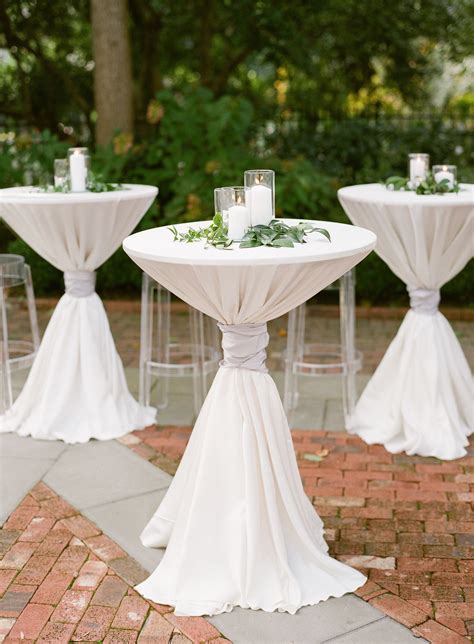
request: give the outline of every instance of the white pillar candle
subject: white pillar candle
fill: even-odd
[[[422,158],[415,158],[410,160],[410,181],[416,185],[426,178],[426,164]]]
[[[273,211],[272,192],[270,188],[260,184],[250,187],[250,210],[251,224],[252,226],[261,225],[268,225],[273,218]]]
[[[448,180],[448,184],[451,190],[454,186],[454,175],[452,172],[448,171],[447,166],[443,166],[441,171],[436,172],[434,176],[435,182],[438,183],[446,179]]]
[[[87,171],[85,155],[79,152],[75,152],[69,156],[70,184],[72,192],[82,192],[86,191],[86,183]]]
[[[228,210],[228,237],[235,241],[241,240],[249,228],[249,211],[247,207],[242,205],[236,205],[230,207]]]

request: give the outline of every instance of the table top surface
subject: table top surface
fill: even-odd
[[[338,190],[338,197],[343,200],[370,203],[378,203],[384,205],[418,205],[430,207],[449,206],[457,206],[474,205],[474,184],[460,184],[460,191],[457,193],[449,193],[442,195],[418,195],[411,191],[397,191],[387,189],[384,185],[376,183],[371,184],[363,184],[345,187]]]
[[[59,192],[39,192],[32,186],[5,188],[7,189],[0,189],[0,204],[6,204],[10,203],[34,205],[37,204],[65,205],[75,203],[103,203],[128,200],[145,197],[155,197],[158,192],[158,188],[154,186],[137,184],[123,184],[123,189],[104,192],[71,192],[67,193]]]
[[[282,248],[260,247],[248,249],[240,249],[238,243],[232,244],[232,250],[222,250],[211,247],[205,247],[205,242],[201,241],[192,243],[174,242],[172,232],[166,227],[153,228],[136,233],[126,238],[123,243],[124,250],[132,257],[167,263],[218,266],[273,265],[321,261],[354,255],[372,250],[376,243],[376,235],[367,229],[350,225],[323,221],[303,220],[328,230],[331,236],[331,243],[319,233],[312,233],[307,236],[307,244],[297,244],[292,248]],[[180,224],[175,227],[182,232],[190,226],[194,228],[208,226],[210,221]],[[289,226],[301,220],[283,219]]]

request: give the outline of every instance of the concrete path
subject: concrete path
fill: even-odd
[[[10,434],[0,435],[0,486],[2,491],[0,511],[0,519],[2,524],[33,485],[42,479],[57,493],[79,510],[148,570],[153,571],[164,551],[144,548],[139,541],[140,532],[154,511],[170,483],[171,477],[115,441],[100,442],[92,441],[86,445],[67,446],[62,443],[37,441]],[[401,644],[426,641],[414,637],[410,631],[354,595],[349,595],[301,609],[296,616],[239,609],[208,619],[232,642],[268,644],[286,643],[317,644],[325,642],[335,642],[343,644]]]

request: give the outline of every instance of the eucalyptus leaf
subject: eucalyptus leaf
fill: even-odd
[[[325,237],[330,241],[331,241],[330,235],[328,231],[326,229],[320,228],[314,228],[312,232],[317,232]]]
[[[314,227],[310,222],[301,221],[291,226],[280,220],[274,219],[267,225],[257,225],[249,229],[239,244],[239,248],[254,248],[262,246],[281,248],[293,248],[295,243],[301,244],[306,243],[305,235],[314,232],[318,232],[331,241],[330,234],[326,229]],[[173,240],[185,243],[191,243],[202,240],[206,241],[206,245],[225,250],[231,250],[232,241],[228,237],[228,229],[223,220],[221,213],[216,213],[210,226],[198,229],[188,228],[182,233],[174,226],[168,227],[173,236]]]
[[[419,195],[427,195],[436,194],[440,195],[448,193],[458,193],[460,189],[459,184],[455,183],[452,187],[448,180],[444,179],[439,182],[436,182],[431,172],[416,188],[413,188],[408,178],[404,177],[394,176],[389,177],[384,183],[389,190],[402,191],[412,191]]]
[[[282,237],[275,240],[274,241],[272,245],[275,247],[294,247],[294,244],[292,240],[288,237]]]

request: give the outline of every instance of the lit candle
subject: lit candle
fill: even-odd
[[[435,183],[439,183],[444,180],[447,180],[450,189],[454,188],[455,178],[454,173],[450,170],[450,166],[443,165],[440,170],[436,171],[434,175]],[[440,166],[436,166],[437,168]]]
[[[412,187],[417,187],[422,181],[426,179],[428,173],[429,165],[429,155],[425,154],[409,154],[409,174],[410,182]]]
[[[86,189],[86,183],[87,173],[86,158],[84,154],[77,150],[69,156],[70,180],[71,192],[84,192]]]
[[[238,196],[236,205],[229,207],[227,214],[228,224],[228,237],[234,241],[240,241],[248,230],[250,222],[249,211],[247,207],[243,204]]]

